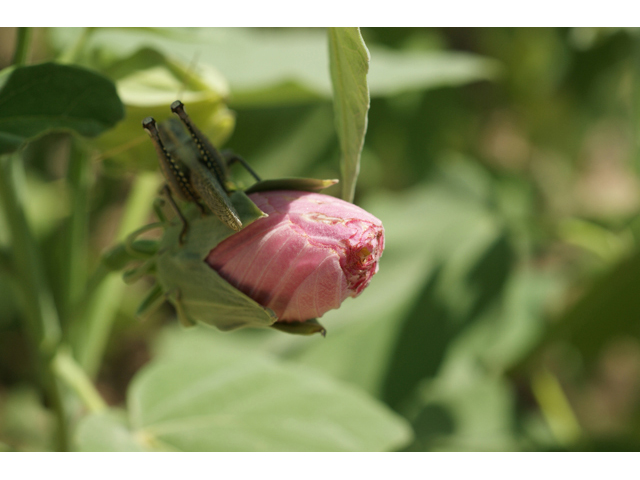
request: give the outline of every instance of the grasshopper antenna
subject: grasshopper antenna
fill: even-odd
[[[178,100],[171,104],[171,111],[178,116],[187,129],[194,141],[199,151],[203,162],[209,170],[215,174],[220,184],[226,187],[225,183],[227,176],[226,165],[220,153],[199,129],[194,125],[184,108],[184,104]]]
[[[187,68],[184,73],[184,75],[176,96],[178,98],[182,98],[185,91],[187,87],[187,83],[194,79],[194,74],[196,67],[198,63],[199,52],[196,52],[193,56]]]
[[[225,181],[227,176],[227,170],[229,166],[236,162],[240,163],[258,182],[262,180],[243,158],[230,151],[219,152],[193,123],[185,110],[184,105],[179,99],[171,104],[171,111],[177,115],[183,123],[196,143],[204,162],[209,169],[213,171],[222,185],[225,185]]]

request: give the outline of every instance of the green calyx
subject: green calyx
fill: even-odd
[[[181,241],[183,225],[177,218],[167,221],[162,214],[161,223],[152,224],[142,228],[130,236],[126,244],[117,246],[104,256],[105,264],[111,269],[121,269],[134,260],[145,262],[125,272],[125,278],[129,283],[136,280],[145,274],[154,274],[157,282],[138,310],[137,315],[143,319],[167,300],[174,306],[182,325],[189,326],[199,323],[215,327],[224,331],[250,327],[259,328],[271,327],[287,333],[305,335],[320,333],[325,336],[326,330],[314,318],[303,322],[280,322],[273,311],[262,306],[224,280],[205,260],[211,250],[235,232],[214,215],[203,215],[193,203],[182,210],[189,229]],[[300,178],[287,178],[257,182],[249,189],[248,193],[271,190],[291,190],[318,191],[335,184],[336,180],[323,180]],[[244,191],[235,191],[229,197],[245,227],[265,215],[249,198]],[[165,230],[160,242],[136,238],[143,233],[159,226]]]
[[[265,191],[284,190],[293,190],[315,192],[321,191],[339,182],[337,179],[332,179],[324,180],[309,178],[283,178],[279,179],[264,180],[257,182],[244,192],[248,194]]]
[[[197,322],[214,326],[224,331],[247,327],[268,327],[278,320],[275,314],[238,290],[217,274],[205,261],[210,251],[234,232],[213,215],[202,216],[196,208],[185,210],[185,217],[189,224],[189,229],[182,245],[179,238],[183,226],[179,223],[173,223],[167,228],[158,253],[156,278],[169,300],[176,308],[182,324],[187,325]],[[248,225],[264,215],[243,192],[234,192],[230,198],[237,210],[244,225]]]

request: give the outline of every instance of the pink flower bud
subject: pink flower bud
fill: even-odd
[[[269,216],[259,219],[223,241],[210,252],[206,260],[224,279],[260,304],[273,310],[281,321],[303,321],[319,317],[329,310],[338,308],[347,297],[355,297],[362,292],[378,269],[378,261],[384,249],[384,230],[380,220],[355,205],[327,195],[298,191],[267,191],[249,195],[252,201]]]

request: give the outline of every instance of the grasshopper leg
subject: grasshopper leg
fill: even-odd
[[[167,219],[163,211],[163,208],[165,204],[165,200],[159,197],[154,200],[153,205],[153,209],[156,215],[161,223],[167,223]]]
[[[174,200],[169,186],[165,184],[162,190],[163,190],[169,202],[176,213],[180,219],[183,225],[179,238],[181,246],[184,243],[186,234],[188,230],[188,223],[186,219],[177,205]]]
[[[254,177],[257,182],[261,182],[261,179],[256,173],[250,166],[247,161],[240,156],[236,154],[230,150],[225,150],[221,152],[227,163],[227,167],[231,166],[234,163],[239,163]]]

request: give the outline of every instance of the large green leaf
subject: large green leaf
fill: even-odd
[[[147,367],[134,378],[128,393],[128,421],[115,411],[88,416],[80,424],[76,433],[76,445],[82,451],[174,450],[193,451],[379,451],[400,449],[411,440],[412,434],[405,420],[395,414],[360,390],[331,379],[315,370],[277,361],[273,357],[252,352],[252,340],[198,327],[189,330],[166,328],[161,336],[156,355],[160,360]],[[231,342],[219,341],[226,337]]]
[[[170,348],[164,347],[160,354],[162,360],[152,364],[135,376],[128,393],[128,423],[115,412],[89,416],[79,425],[76,435],[77,448],[84,451],[161,450],[204,451],[378,451],[400,449],[411,440],[412,434],[404,420],[361,391],[327,378],[316,371],[279,362],[269,357],[240,351],[209,342],[207,337],[178,331]]]
[[[481,315],[476,321],[461,332],[450,344],[436,376],[419,383],[418,393],[413,399],[413,406],[406,409],[416,432],[416,438],[409,450],[509,450],[526,448],[525,437],[516,427],[516,397],[503,376],[504,372],[538,342],[545,328],[545,321],[542,312],[552,294],[558,291],[558,279],[548,273],[538,272],[531,268],[516,271],[509,279],[504,295]]]
[[[146,450],[142,443],[129,428],[126,417],[122,411],[112,410],[110,411],[93,414],[86,417],[79,423],[75,433],[74,439],[76,446],[80,451],[91,452],[116,452],[139,451]]]
[[[219,73],[206,65],[201,65],[194,71],[192,67],[170,58],[150,48],[142,48],[131,55],[112,64],[105,70],[106,74],[115,81],[118,92],[126,106],[126,118],[117,127],[98,139],[97,144],[107,160],[106,166],[113,170],[129,169],[134,168],[157,169],[157,161],[156,152],[146,133],[141,126],[141,120],[151,115],[159,122],[172,116],[169,105],[178,98],[183,101],[191,118],[215,145],[221,145],[233,130],[234,122],[233,113],[226,107],[225,98],[228,93],[228,86]]]
[[[445,376],[434,381],[426,383],[422,389],[420,396],[423,403],[413,422],[416,433],[416,440],[408,449],[422,451],[505,451],[521,449],[515,434],[514,421],[515,407],[513,395],[504,379],[468,371]]]
[[[324,29],[244,29],[238,28],[174,29],[95,29],[88,39],[79,59],[84,64],[101,70],[145,47],[149,47],[188,64],[213,66],[222,73],[229,83],[232,95],[231,104],[237,107],[271,106],[296,103],[324,101],[332,97],[331,79],[326,67],[329,60]],[[369,77],[369,86],[372,96],[386,96],[409,90],[413,91],[494,78],[498,72],[496,61],[475,55],[452,52],[427,51],[423,52],[393,51],[373,45],[368,45],[373,61]],[[60,48],[69,48],[80,33],[80,29],[51,29],[52,41]]]
[[[3,449],[15,451],[46,451],[52,448],[53,433],[55,429],[55,421],[51,412],[43,406],[38,393],[34,388],[23,386],[14,386],[10,389],[6,389],[0,397],[0,452]]]
[[[332,28],[328,29],[330,67],[333,90],[333,99],[335,114],[335,121],[341,148],[342,198],[347,201],[353,201],[360,162],[360,158],[367,126],[367,118],[370,102],[367,80],[370,57],[358,28]]]
[[[407,91],[461,85],[476,81],[494,79],[500,72],[500,66],[498,62],[472,54],[456,52],[450,52],[432,51],[428,52],[416,51],[395,51],[381,47],[372,48],[371,52],[372,60],[369,75],[369,86],[372,96],[392,95]]]
[[[637,286],[640,279],[640,251],[635,251],[590,284],[581,297],[567,309],[546,333],[547,334],[532,357],[550,345],[559,342],[569,343],[578,350],[587,364],[592,364],[602,352],[603,347],[612,341],[627,337],[640,339],[640,299],[637,294]],[[522,361],[525,365],[531,358]]]
[[[183,451],[380,451],[401,448],[412,435],[404,420],[354,387],[338,383],[311,370],[279,363],[264,356],[243,354],[230,350],[218,349],[205,356],[194,356],[188,350],[173,358],[153,364],[140,373],[133,381],[128,396],[131,425],[138,435],[152,444]]]
[[[0,154],[16,150],[25,142],[50,130],[73,130],[83,135],[91,137],[96,136],[115,125],[124,115],[123,106],[111,81],[97,73],[81,68],[51,63],[15,68],[0,75]]]

